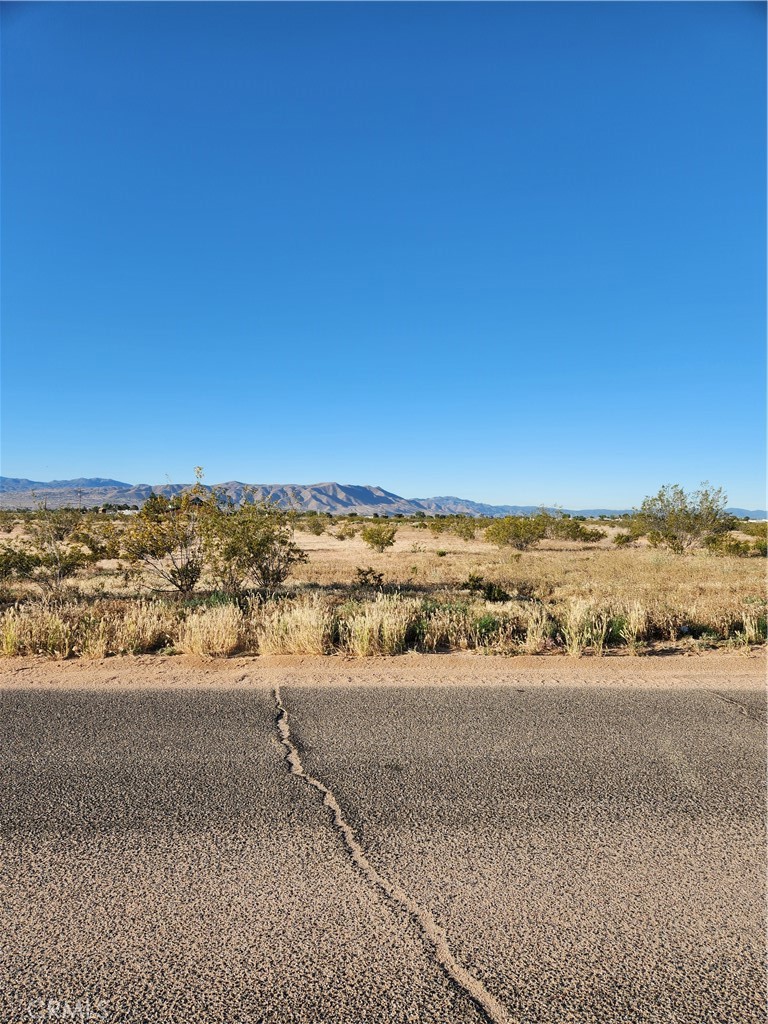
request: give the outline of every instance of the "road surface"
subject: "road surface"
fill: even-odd
[[[419,1022],[578,1022],[711,1024],[765,1021],[765,708],[759,690],[540,686],[521,678],[494,686],[384,686],[248,685],[229,688],[11,688],[0,691],[3,792],[0,1022],[68,1019],[183,1024]]]

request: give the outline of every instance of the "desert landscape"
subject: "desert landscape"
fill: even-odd
[[[768,1024],[768,502],[766,492],[766,14],[765,0],[630,3],[571,0],[41,2],[0,2],[0,337],[0,1024]]]
[[[704,651],[724,648],[748,652],[766,640],[765,520],[743,520],[726,511],[726,495],[712,488],[690,493],[667,486],[632,513],[598,519],[552,510],[488,517],[420,513],[414,517],[306,512],[285,496],[280,503],[254,493],[234,504],[224,488],[186,487],[169,496],[151,494],[137,509],[44,507],[0,511],[0,575],[4,588],[0,618],[0,652],[6,656],[41,654],[62,658],[151,653],[232,656],[236,653],[371,656],[475,650],[483,653],[601,655]]]
[[[185,490],[130,511],[46,508],[2,512],[6,604],[0,615],[6,899],[1,984],[4,1020],[54,1019],[305,1022],[327,1021],[534,1022],[765,1021],[765,522],[737,520],[721,508],[703,533],[701,494],[685,496],[687,533],[653,534],[641,513],[591,520],[550,511],[490,517],[321,515],[259,500],[231,507],[221,493]]]

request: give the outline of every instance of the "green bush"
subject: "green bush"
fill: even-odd
[[[92,553],[84,547],[77,533],[82,518],[76,510],[39,508],[27,521],[27,536],[14,542],[0,545],[0,580],[26,580],[35,584],[49,597],[59,597],[64,583],[93,559]]]
[[[382,552],[387,548],[394,545],[398,527],[394,524],[390,524],[386,522],[382,522],[364,526],[361,532],[361,536],[365,543],[374,550]]]
[[[645,535],[653,547],[661,546],[679,554],[703,541],[705,537],[718,535],[727,532],[733,525],[732,518],[725,511],[727,497],[722,488],[714,488],[705,481],[697,492],[686,493],[680,485],[664,485],[655,496],[645,498],[639,510],[635,511],[630,521],[630,533],[636,537]]]
[[[741,521],[735,528],[740,532],[749,536],[761,539],[768,539],[768,521],[764,520],[760,521]]]
[[[607,536],[606,531],[599,529],[591,529],[572,519],[560,519],[554,518],[549,535],[555,538],[586,543],[596,543],[603,539]]]
[[[342,541],[349,539],[353,539],[357,534],[357,527],[355,524],[348,522],[342,522],[337,528],[335,534],[336,538]]]
[[[203,532],[200,513],[201,501],[200,494],[190,490],[170,498],[153,493],[130,523],[124,538],[124,552],[136,571],[146,571],[157,590],[162,585],[169,585],[187,598],[194,590],[201,577],[205,563]]]
[[[310,534],[316,536],[322,535],[326,529],[326,524],[325,519],[321,517],[316,513],[307,513],[301,522],[301,529]]]
[[[213,504],[208,506],[203,522],[206,556],[218,580],[227,592],[238,594],[246,584],[251,584],[268,597],[272,596],[286,579],[293,565],[307,561],[307,554],[294,542],[295,513],[271,502],[247,501],[235,508]]]
[[[457,518],[452,525],[452,532],[459,538],[466,541],[470,541],[475,538],[476,530],[476,524],[473,520],[466,518]]]
[[[500,547],[509,546],[518,550],[525,550],[538,544],[546,535],[547,529],[542,517],[509,516],[495,520],[485,531],[486,540]]]
[[[737,557],[744,557],[749,556],[752,548],[749,542],[740,540],[728,534],[715,534],[704,537],[704,545],[711,553],[719,555]]]
[[[496,584],[490,582],[486,582],[482,576],[475,574],[471,574],[465,582],[461,585],[460,589],[467,589],[475,593],[481,594],[486,601],[495,603],[506,602],[512,600],[510,594]]]

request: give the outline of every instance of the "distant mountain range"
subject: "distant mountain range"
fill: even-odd
[[[271,500],[283,505],[291,504],[304,511],[327,512],[336,515],[355,513],[362,515],[414,515],[420,512],[428,515],[445,514],[497,517],[535,512],[539,506],[522,505],[492,505],[452,496],[407,499],[379,487],[328,482],[309,485],[288,485],[284,484],[248,485],[235,480],[214,486],[224,491],[236,504],[242,502],[250,490],[259,500]],[[0,477],[0,508],[33,508],[42,503],[52,508],[66,506],[96,507],[108,503],[141,506],[153,492],[169,496],[187,490],[191,484],[135,485],[107,478],[84,478],[43,482],[16,478]],[[578,510],[566,509],[561,511],[587,516],[618,515],[632,510],[621,509],[591,508]],[[729,512],[736,516],[757,519],[768,518],[766,511],[729,508]]]

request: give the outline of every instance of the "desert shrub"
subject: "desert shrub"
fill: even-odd
[[[255,627],[256,642],[260,653],[266,655],[300,654],[305,655],[322,655],[330,653],[333,647],[336,631],[336,615],[320,595],[312,594],[291,602],[279,601],[256,610],[257,619]]]
[[[307,561],[307,554],[294,542],[295,513],[272,502],[246,501],[237,508],[219,507],[210,510],[204,521],[206,554],[215,576],[229,593],[237,597],[247,584],[254,586],[265,596],[272,596],[287,578],[294,565]]]
[[[552,538],[587,543],[597,543],[608,535],[604,530],[586,527],[578,520],[568,517],[547,515],[547,535]]]
[[[352,539],[357,535],[357,527],[354,523],[348,522],[342,522],[336,529],[334,536],[341,541]]]
[[[546,535],[546,526],[541,517],[509,516],[495,520],[485,531],[485,540],[500,547],[510,546],[519,551],[525,550],[538,544]]]
[[[747,557],[751,552],[751,546],[749,542],[740,540],[728,533],[707,535],[704,539],[704,547],[713,554],[725,556],[738,557]]]
[[[155,590],[169,586],[183,596],[191,595],[200,579],[204,566],[204,542],[202,526],[200,495],[192,489],[170,498],[153,493],[127,527],[123,541],[125,553],[135,572],[144,572]]]
[[[319,536],[325,533],[326,527],[326,522],[325,518],[320,516],[316,513],[307,513],[305,517],[301,520],[301,529],[310,534],[315,536]]]
[[[628,547],[638,538],[627,532],[618,532],[613,538],[613,544],[621,548]]]
[[[493,603],[507,602],[511,600],[511,595],[498,585],[492,582],[486,582],[483,577],[477,574],[471,574],[464,583],[460,584],[460,589],[469,590],[474,593],[481,594],[486,601]]]
[[[202,656],[228,656],[240,650],[244,624],[242,610],[232,603],[194,612],[181,623],[179,630],[178,647],[184,652]]]
[[[740,532],[751,537],[765,540],[768,539],[768,520],[762,520],[758,521],[740,521],[735,528]]]
[[[78,525],[72,536],[73,540],[86,548],[90,555],[91,560],[96,561],[104,559],[116,559],[120,557],[121,551],[121,531],[115,521],[109,517],[90,512],[82,516]]]
[[[384,576],[382,572],[378,572],[371,566],[366,567],[357,567],[355,571],[355,578],[354,582],[357,587],[364,588],[379,588],[383,586]]]
[[[8,510],[0,509],[0,533],[11,533],[15,526],[17,519],[17,514]]]
[[[37,547],[33,541],[25,540],[10,544],[3,544],[0,548],[0,580],[25,580],[37,585],[47,598],[57,598],[61,596],[65,582],[75,576],[88,562],[88,555],[77,545],[73,546],[57,541]]]
[[[90,551],[78,540],[78,528],[81,522],[81,516],[76,510],[62,509],[49,509],[42,507],[26,518],[26,535],[12,542],[0,545],[0,580],[24,580],[36,585],[47,599],[61,599],[65,582],[73,577],[93,559]]]
[[[763,557],[768,556],[768,542],[765,538],[754,540],[751,547],[758,556]]]
[[[459,585],[459,589],[469,590],[472,592],[478,592],[482,591],[484,584],[484,576],[477,574],[470,574],[466,581],[465,581]]]
[[[678,485],[664,485],[655,496],[645,498],[639,510],[634,512],[630,521],[630,532],[635,536],[646,535],[652,546],[663,546],[679,555],[709,536],[714,537],[727,531],[732,525],[732,519],[725,511],[727,497],[722,489],[703,483],[698,491],[687,493]]]
[[[468,518],[456,518],[451,525],[452,532],[459,538],[466,541],[470,541],[475,539],[476,531],[476,523],[472,520]]]
[[[387,548],[394,545],[398,528],[397,525],[384,522],[365,525],[361,531],[361,536],[365,543],[375,551],[382,552]]]

